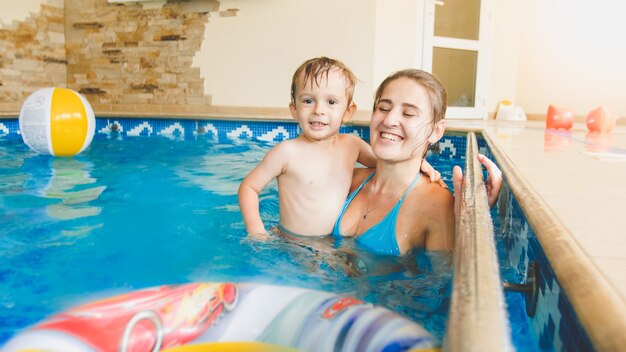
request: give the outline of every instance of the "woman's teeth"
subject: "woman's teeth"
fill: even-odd
[[[397,135],[385,132],[381,132],[381,138],[393,141],[399,141],[403,139],[403,138]]]

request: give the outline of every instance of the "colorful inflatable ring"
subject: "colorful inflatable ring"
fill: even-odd
[[[158,287],[136,291],[76,307],[56,315],[17,335],[5,345],[3,351],[39,350],[73,352],[116,351],[228,351],[238,346],[234,343],[249,343],[260,350],[294,349],[308,351],[364,351],[403,350],[422,351],[437,347],[439,342],[419,325],[397,314],[354,298],[300,288],[253,284],[215,283],[192,283],[183,285]],[[189,347],[184,350],[177,346]]]
[[[265,343],[257,342],[214,342],[212,343],[207,343],[190,345],[180,346],[165,350],[164,352],[237,352],[244,351],[267,352],[297,352],[297,349]]]

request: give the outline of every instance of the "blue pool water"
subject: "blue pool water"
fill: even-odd
[[[243,177],[268,151],[272,144],[252,142],[219,143],[210,138],[120,137],[113,134],[109,136],[98,135],[84,153],[74,158],[56,158],[38,155],[28,149],[18,137],[0,137],[0,345],[16,333],[51,314],[81,303],[146,287],[196,281],[244,281],[297,286],[348,294],[386,307],[414,319],[439,338],[443,337],[451,282],[451,267],[441,263],[451,258],[446,253],[423,253],[401,261],[358,253],[353,256],[282,241],[259,243],[244,240],[245,231],[237,203],[236,190]],[[262,193],[261,212],[266,223],[275,225],[278,220],[277,188],[273,184]],[[453,165],[463,163],[460,159],[435,159],[431,160],[449,182]],[[357,277],[345,269],[346,261],[364,268]]]

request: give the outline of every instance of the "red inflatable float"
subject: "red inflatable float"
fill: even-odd
[[[590,132],[595,132],[606,133],[611,132],[614,127],[616,123],[616,119],[614,115],[606,108],[603,105],[592,110],[587,114],[586,119],[586,124]]]
[[[403,350],[421,351],[438,346],[438,341],[419,325],[386,309],[374,306],[355,298],[299,288],[252,284],[216,283],[193,283],[184,285],[164,286],[137,291],[79,306],[56,315],[19,334],[7,342],[2,351],[53,351],[76,352],[124,351],[164,351],[175,347],[177,351],[226,350],[229,344],[234,344],[229,350],[236,350],[244,344],[274,351],[288,351],[294,349],[309,351],[341,350],[346,351],[362,351]],[[198,346],[191,349],[179,349],[186,346]]]
[[[564,108],[560,108],[552,105],[549,105],[546,118],[546,128],[553,129],[563,129],[568,130],[572,128],[575,115],[573,111],[569,109]]]

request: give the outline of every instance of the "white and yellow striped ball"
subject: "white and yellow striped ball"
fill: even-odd
[[[93,110],[88,101],[80,94],[70,89],[54,87],[41,89],[34,92],[23,103],[19,116],[19,128],[25,144],[38,153],[59,156],[73,156],[85,150],[91,143],[95,130],[95,119]]]

